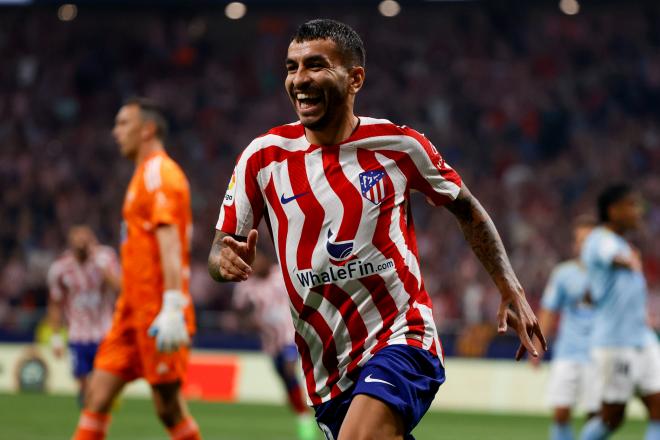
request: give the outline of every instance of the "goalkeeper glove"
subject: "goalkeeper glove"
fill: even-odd
[[[168,290],[164,292],[161,310],[152,323],[148,331],[149,336],[156,338],[156,345],[158,350],[162,352],[169,352],[176,351],[181,345],[187,345],[190,341],[184,317],[184,308],[188,304],[188,300],[180,290]]]

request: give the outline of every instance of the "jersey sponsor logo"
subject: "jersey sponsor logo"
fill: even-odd
[[[284,194],[282,194],[280,200],[283,205],[286,204],[290,203],[290,202],[306,195],[310,192],[307,191],[306,192],[300,193],[287,198]]]
[[[372,374],[370,374],[363,380],[367,383],[381,383],[386,384],[393,387],[397,387],[395,385],[391,383],[381,379],[375,378],[372,377]]]
[[[354,241],[349,241],[333,242],[332,239],[333,234],[331,229],[330,231],[329,229],[326,244],[326,249],[328,253],[331,257],[330,262],[335,265],[342,266],[355,257],[352,253],[354,246]]]
[[[381,169],[382,170],[372,170],[363,172],[359,174],[359,179],[362,196],[371,202],[375,205],[379,205],[384,200],[386,191],[383,179],[385,175],[385,171]]]
[[[224,199],[223,204],[227,206],[231,206],[233,204],[235,196],[236,177],[236,173],[235,170],[234,170],[225,195]]]
[[[331,266],[326,270],[320,271],[316,271],[312,269],[303,270],[295,273],[297,279],[300,285],[304,288],[311,288],[319,286],[343,281],[363,278],[368,276],[387,271],[395,267],[392,258],[377,264],[368,261],[364,261],[357,259],[352,259],[343,266],[338,268]]]

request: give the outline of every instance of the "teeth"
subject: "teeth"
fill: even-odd
[[[297,99],[299,100],[308,99],[312,99],[316,98],[315,96],[307,94],[302,93],[298,93],[296,96]]]

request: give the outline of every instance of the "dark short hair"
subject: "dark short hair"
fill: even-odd
[[[600,222],[607,222],[610,220],[609,215],[609,208],[629,195],[634,192],[633,188],[629,185],[624,183],[619,183],[607,187],[602,191],[598,197],[597,202],[598,217]]]
[[[301,42],[326,39],[335,42],[345,61],[350,67],[361,66],[365,66],[366,54],[363,42],[357,32],[349,26],[341,22],[329,19],[314,19],[303,24],[298,28],[291,41]]]
[[[156,136],[161,140],[165,140],[169,131],[168,123],[163,110],[159,103],[152,99],[144,97],[132,97],[125,101],[123,105],[135,105],[139,107],[142,119],[154,122],[156,129]]]

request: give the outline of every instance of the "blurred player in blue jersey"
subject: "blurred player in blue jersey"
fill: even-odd
[[[295,331],[293,326],[285,282],[278,266],[270,261],[266,254],[257,251],[252,267],[254,273],[248,280],[237,284],[234,289],[233,302],[234,307],[243,314],[244,325],[252,325],[258,331],[262,345],[262,350],[272,358],[274,367],[286,390],[288,401],[291,408],[297,416],[297,436],[299,440],[313,440],[317,438],[317,429],[315,420],[311,415],[304,399],[303,392],[298,379],[299,357],[295,342]]]
[[[590,341],[593,313],[589,292],[586,268],[578,259],[572,259],[559,264],[552,273],[544,293],[539,321],[544,335],[552,334],[553,329],[557,328],[548,391],[548,400],[554,411],[554,422],[551,429],[550,440],[570,440],[574,438],[570,423],[571,411],[580,401],[591,417],[598,411],[600,402],[594,386],[593,367],[590,356]],[[579,257],[581,247],[585,239],[595,226],[595,221],[589,217],[578,217],[573,226],[573,243],[575,255]],[[530,357],[531,362],[535,365],[540,364],[540,358]]]
[[[644,440],[660,440],[660,348],[657,338],[649,326],[647,316],[647,288],[639,253],[625,238],[625,234],[638,228],[641,223],[642,211],[640,195],[631,187],[623,183],[606,188],[598,198],[598,212],[601,225],[593,230],[585,241],[581,255],[583,263],[587,267],[591,297],[595,306],[595,313],[592,334],[592,356],[595,363],[601,402],[601,414],[587,422],[581,434],[581,440],[598,440],[607,438],[622,424],[626,402],[637,392],[649,411],[650,422]]]

